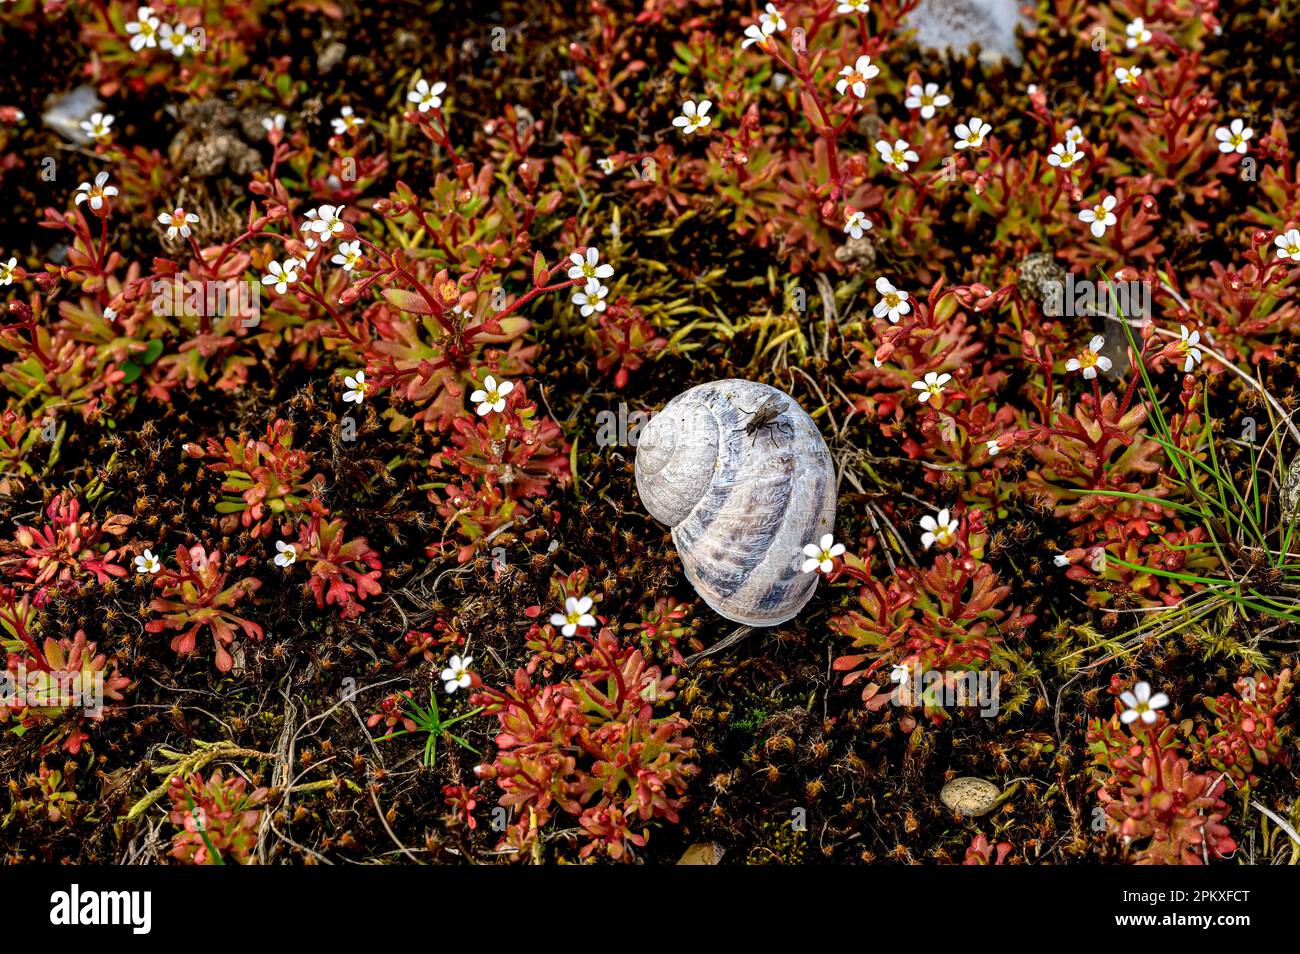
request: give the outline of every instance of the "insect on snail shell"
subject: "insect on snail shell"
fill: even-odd
[[[795,617],[814,594],[820,573],[802,573],[803,547],[833,530],[836,501],[836,481],[830,454],[812,419],[785,392],[757,382],[731,379],[698,385],[672,399],[639,432],[635,464],[636,483],[642,503],[650,514],[669,527],[689,582],[712,609],[731,621],[758,627],[779,625]],[[766,425],[746,431],[759,407],[774,397],[783,405],[779,414]]]

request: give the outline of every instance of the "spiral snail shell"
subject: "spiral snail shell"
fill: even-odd
[[[730,621],[759,627],[780,625],[796,616],[813,595],[820,573],[801,573],[802,547],[833,531],[836,501],[836,481],[830,454],[812,419],[785,393],[762,383],[730,379],[699,385],[675,397],[641,429],[636,450],[635,477],[642,503],[651,515],[669,527],[689,582],[710,607]]]

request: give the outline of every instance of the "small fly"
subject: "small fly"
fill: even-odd
[[[776,441],[773,432],[780,432],[789,438],[793,438],[793,430],[789,422],[778,420],[786,409],[785,403],[777,395],[771,395],[762,401],[756,409],[750,410],[737,405],[744,412],[753,415],[744,428],[744,433],[753,436],[752,445],[761,430],[767,429],[767,435],[775,445]]]

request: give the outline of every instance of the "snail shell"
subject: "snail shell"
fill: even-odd
[[[833,531],[837,485],[830,454],[812,419],[785,392],[757,382],[731,379],[699,385],[674,398],[639,431],[635,464],[636,483],[643,505],[652,516],[669,527],[689,582],[710,607],[728,620],[752,626],[775,626],[794,618],[813,596],[820,573],[802,573],[803,546]],[[775,420],[751,433],[745,433],[757,409],[774,396],[785,406]]]

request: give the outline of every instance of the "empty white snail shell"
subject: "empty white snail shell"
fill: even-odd
[[[759,627],[780,625],[796,616],[813,596],[820,573],[802,573],[803,546],[833,531],[837,483],[830,454],[812,419],[785,393],[762,383],[731,379],[699,385],[675,397],[639,431],[634,473],[641,501],[651,515],[669,527],[689,582],[712,609],[731,621]]]

